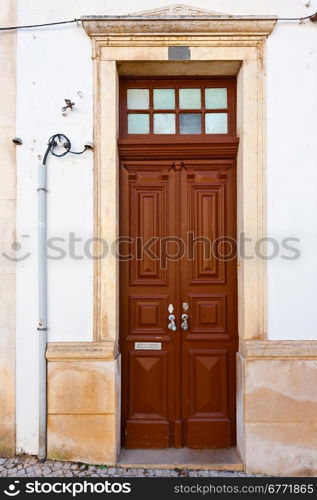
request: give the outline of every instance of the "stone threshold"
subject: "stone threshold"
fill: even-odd
[[[124,468],[170,469],[214,470],[223,471],[243,471],[244,467],[236,448],[216,449],[195,449],[183,448],[177,449],[169,448],[167,449],[121,449],[121,451],[117,467]]]

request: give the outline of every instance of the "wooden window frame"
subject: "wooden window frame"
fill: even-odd
[[[120,106],[119,129],[119,135],[120,139],[134,141],[140,139],[144,142],[159,143],[163,141],[170,140],[181,143],[209,142],[222,142],[229,141],[236,137],[236,77],[183,77],[178,77],[162,78],[144,77],[140,78],[120,78],[119,99]],[[141,110],[134,109],[130,111],[134,114],[143,114],[145,113],[150,115],[150,134],[128,134],[128,125],[127,88],[142,88],[150,90],[150,102],[149,109],[145,110]],[[228,113],[228,133],[222,134],[205,134],[205,120],[204,118],[206,113]],[[175,113],[176,117],[176,134],[154,134],[153,129],[153,115],[156,113]],[[155,110],[153,103],[153,88],[175,88],[176,92],[176,100],[174,109],[165,109]],[[202,100],[201,107],[196,109],[181,109],[179,106],[179,88],[200,88],[202,92]],[[197,134],[179,134],[179,119],[180,113],[188,114],[195,113],[199,113],[203,116],[201,121],[202,125],[201,133]],[[227,108],[220,109],[206,109],[205,104],[205,88],[227,88]]]

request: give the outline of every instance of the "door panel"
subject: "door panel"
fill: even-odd
[[[167,202],[167,184],[159,185],[155,184],[151,185],[135,184],[131,183],[130,187],[131,191],[130,202],[131,200],[130,212],[134,215],[131,221],[131,235],[135,242],[135,250],[136,260],[130,260],[130,267],[131,285],[166,285],[166,270],[161,268],[159,261],[154,258],[159,253],[159,242],[154,240],[167,234],[167,220],[166,216]],[[143,251],[142,240],[149,241],[153,238],[153,243],[151,246],[151,254],[149,255]],[[148,182],[155,182],[155,176],[148,178]],[[153,258],[150,257],[153,252]],[[140,178],[139,183],[143,180]]]
[[[170,436],[175,417],[175,400],[180,397],[176,392],[175,360],[177,355],[175,351],[171,331],[167,328],[168,320],[168,306],[175,298],[175,262],[164,267],[160,263],[160,241],[175,232],[175,179],[169,175],[167,163],[161,162],[127,162],[121,165],[120,181],[121,185],[120,235],[123,240],[120,245],[120,254],[131,258],[121,259],[120,268],[120,341],[122,356],[122,394],[122,413],[123,425],[122,439],[126,447],[161,448],[170,446]],[[162,349],[158,351],[135,350],[135,342],[160,342]]]
[[[235,444],[235,356],[237,348],[237,289],[235,248],[227,259],[222,254],[228,250],[236,237],[236,200],[235,161],[230,159],[215,160],[153,161],[126,161],[121,163],[120,172],[121,192],[120,215],[121,254],[120,271],[120,347],[122,355],[122,438],[125,447],[154,448],[189,446],[195,448],[226,447]],[[168,330],[168,304],[173,304],[177,331]],[[136,342],[160,343],[160,349],[136,349]],[[185,252],[174,257],[178,247],[177,238],[183,241]],[[188,329],[181,329],[182,314],[188,314]]]
[[[168,308],[167,299],[167,295],[159,295],[135,295],[129,296],[130,301],[129,306],[129,317],[131,324],[131,334],[126,340],[147,340],[149,336],[153,336],[154,334],[159,335],[165,340],[169,340],[169,336],[165,338],[166,316],[167,306]]]
[[[191,316],[191,322],[190,331],[186,338],[195,340],[217,340],[215,339],[229,340],[230,338],[226,331],[227,324],[226,320],[227,316],[226,298],[226,294],[204,294],[199,293],[195,294],[188,294]]]
[[[168,380],[167,367],[168,351],[161,351],[156,353],[135,351],[132,348],[129,352],[129,379],[134,382],[129,385],[129,417],[126,426],[126,446],[132,448],[164,448],[169,446],[169,430],[168,411],[167,388]]]
[[[231,440],[231,436],[230,421],[228,417],[228,385],[227,381],[228,365],[228,352],[224,350],[195,349],[188,352],[189,362],[189,390],[190,408],[187,422],[185,443],[187,447],[197,448],[211,448],[220,446],[223,447],[230,446]]]
[[[212,184],[206,185],[206,179],[202,176],[193,172],[190,173],[184,172],[183,179],[186,183],[188,199],[187,204],[187,220],[184,220],[183,229],[185,232],[190,233],[188,237],[192,239],[192,257],[189,261],[189,278],[191,284],[198,283],[205,284],[209,282],[213,283],[218,282],[222,283],[224,280],[224,267],[223,262],[217,260],[212,254],[211,242],[223,235],[224,235],[224,186]],[[183,214],[186,209],[186,197],[182,208]],[[211,184],[213,179],[208,179]]]
[[[188,230],[193,233],[193,240],[191,260],[182,259],[180,276],[181,284],[181,303],[188,303],[189,329],[179,331],[182,338],[182,417],[185,424],[184,440],[185,446],[202,448],[228,446],[234,443],[235,429],[235,354],[237,349],[236,270],[235,248],[231,249],[226,241],[234,246],[236,235],[236,195],[234,162],[229,160],[215,161],[187,162],[181,176],[182,224],[182,238],[186,238]]]
[[[218,417],[226,417],[227,413],[227,350],[218,351],[212,350],[197,349],[195,350],[189,350],[189,356],[190,370],[189,374],[190,384],[190,412],[193,418],[207,418],[211,416]]]

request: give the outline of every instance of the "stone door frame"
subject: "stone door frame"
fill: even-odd
[[[260,19],[251,17],[220,16],[196,9],[194,13],[184,9],[185,15],[178,15],[164,9],[153,12],[146,12],[131,16],[96,16],[82,18],[83,26],[92,41],[92,53],[94,69],[94,130],[95,152],[94,185],[94,219],[95,255],[99,255],[102,250],[99,241],[114,242],[118,236],[118,152],[117,148],[119,111],[118,88],[120,73],[135,75],[135,71],[147,71],[148,76],[154,76],[166,68],[173,72],[187,71],[189,75],[193,67],[199,65],[202,74],[237,74],[237,128],[240,141],[237,162],[237,192],[238,235],[243,233],[254,242],[266,235],[265,162],[265,40],[276,24],[276,18],[269,17]],[[118,359],[119,311],[119,268],[117,258],[110,252],[106,259],[95,260],[94,277],[94,342],[103,344],[113,360]],[[238,317],[240,348],[248,341],[266,339],[266,268],[263,259],[241,260],[238,264]],[[237,432],[238,448],[243,459],[244,453],[244,391],[240,376],[238,377],[237,392]],[[187,58],[185,62],[174,59],[172,47],[186,47]],[[120,415],[116,414],[117,428],[120,427]],[[119,391],[120,384],[118,377],[115,384]],[[116,451],[121,443],[115,442]]]

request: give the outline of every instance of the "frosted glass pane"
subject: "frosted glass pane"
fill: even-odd
[[[205,105],[206,109],[222,109],[227,108],[227,89],[225,88],[209,88],[205,89]]]
[[[149,114],[134,114],[130,113],[129,115],[128,113],[128,133],[131,134],[147,134],[149,133],[150,123],[149,118]]]
[[[154,116],[154,133],[157,134],[175,134],[176,129],[175,122],[175,114],[169,113],[155,113]]]
[[[223,134],[228,133],[228,122],[227,113],[206,113],[205,118],[205,126],[206,134]]]
[[[179,92],[179,105],[181,109],[200,109],[201,107],[201,89],[197,88],[196,89],[190,88],[192,89],[180,89]]]
[[[174,109],[175,107],[175,90],[173,89],[154,89],[154,109]]]
[[[128,99],[128,109],[149,109],[149,89],[128,89],[127,93]]]
[[[180,114],[180,133],[183,134],[197,134],[201,133],[201,114],[187,113],[182,113],[184,114]]]

